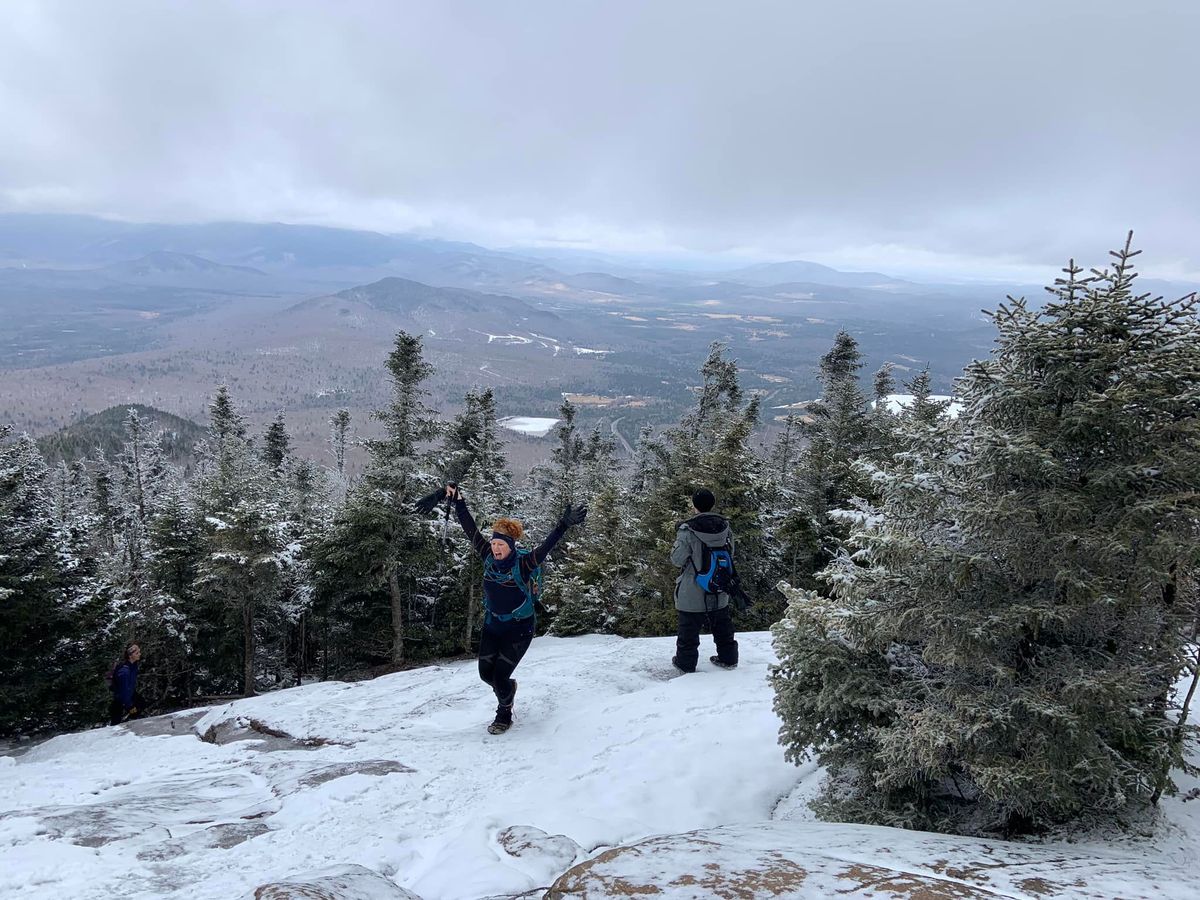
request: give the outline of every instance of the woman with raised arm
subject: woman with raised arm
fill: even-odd
[[[480,678],[491,687],[498,701],[495,719],[488,727],[489,734],[500,734],[511,728],[517,683],[511,676],[530,645],[535,632],[537,608],[541,586],[541,565],[568,529],[585,521],[588,508],[568,504],[556,526],[540,545],[530,551],[517,545],[525,533],[521,521],[501,516],[493,523],[491,536],[487,539],[480,533],[461,493],[456,484],[445,487],[445,501],[453,502],[458,521],[484,564],[483,589],[485,612],[478,657]]]

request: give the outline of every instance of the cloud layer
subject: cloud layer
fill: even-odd
[[[959,0],[816,2],[573,2],[321,3],[313,2],[93,3],[16,0],[0,33],[0,206],[12,210],[78,211],[156,220],[269,219],[428,232],[498,244],[563,243],[607,249],[802,257],[846,265],[1018,273],[1082,256],[1094,262],[1132,227],[1158,273],[1180,277],[1200,273],[1200,183],[1195,164],[1200,135],[1194,55],[1200,33],[1200,7],[1170,0],[964,3]]]

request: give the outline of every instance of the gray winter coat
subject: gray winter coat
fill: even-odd
[[[727,520],[722,516],[711,513],[698,515],[678,526],[677,535],[670,557],[672,563],[682,569],[676,580],[674,601],[677,610],[688,612],[705,612],[726,607],[731,599],[724,592],[716,598],[706,594],[695,580],[695,576],[702,565],[704,544],[713,549],[719,549],[728,544],[732,553],[734,544],[732,533]]]

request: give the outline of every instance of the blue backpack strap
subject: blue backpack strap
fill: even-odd
[[[504,622],[529,618],[535,614],[535,589],[533,585],[540,584],[540,565],[531,572],[531,578],[528,583],[522,575],[521,568],[522,561],[531,554],[529,550],[518,549],[515,564],[505,573],[506,577],[497,579],[493,559],[489,558],[485,565],[485,576],[490,573],[496,581],[512,581],[519,587],[525,599],[523,603],[511,613],[505,614],[496,613],[487,608],[485,591],[484,602],[486,619]]]

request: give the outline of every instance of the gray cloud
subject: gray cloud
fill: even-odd
[[[1074,254],[1095,261],[1131,227],[1159,273],[1200,278],[1200,183],[1194,161],[1200,136],[1194,56],[1200,32],[1200,7],[1166,0],[964,3],[959,0],[815,2],[344,2],[18,2],[0,34],[0,204],[10,209],[81,211],[145,219],[255,218],[431,232],[494,244],[564,242],[597,247],[811,258],[836,264],[1027,274]]]

